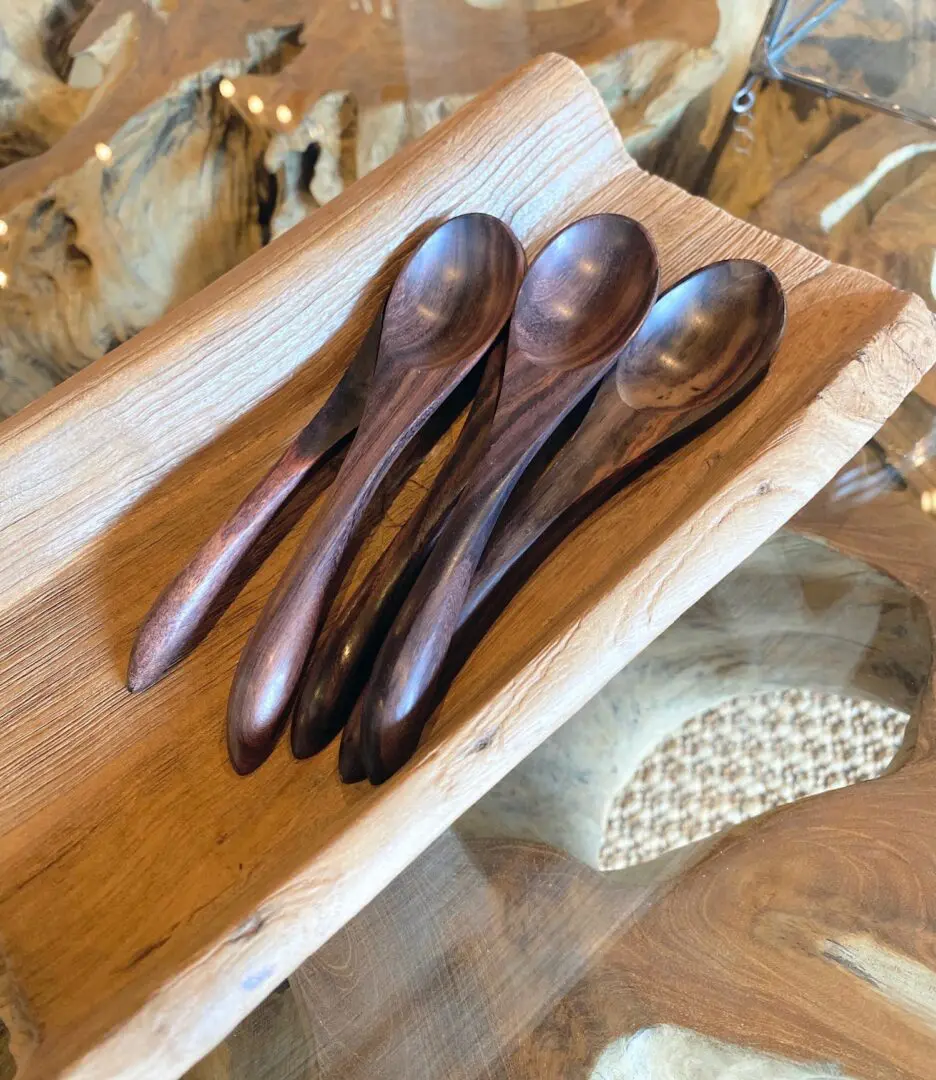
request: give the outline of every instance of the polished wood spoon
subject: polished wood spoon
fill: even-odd
[[[579,220],[554,236],[532,265],[520,289],[510,328],[508,353],[502,389],[484,458],[479,463],[381,649],[363,702],[361,744],[368,776],[377,783],[391,774],[412,754],[428,714],[429,692],[440,669],[478,561],[506,499],[527,465],[560,421],[604,375],[647,314],[658,292],[659,266],[653,243],[639,224],[618,214],[601,214]]]
[[[604,381],[582,423],[537,482],[514,506],[499,526],[475,576],[459,620],[464,625],[514,565],[551,526],[576,506],[591,512],[651,455],[656,457],[717,420],[744,398],[765,374],[783,336],[786,318],[786,300],[775,274],[762,263],[746,260],[726,260],[701,268],[674,285],[659,299]]]
[[[470,214],[450,219],[433,232],[412,255],[397,278],[388,297],[378,357],[370,393],[358,431],[322,509],[263,610],[239,660],[228,705],[228,749],[233,766],[240,774],[252,771],[269,755],[283,726],[301,671],[317,632],[330,589],[343,570],[345,551],[362,515],[385,474],[416,433],[491,345],[510,315],[525,268],[522,247],[505,224],[487,214]]]
[[[209,618],[221,615],[218,599],[269,524],[297,488],[345,437],[355,430],[362,415],[376,360],[383,317],[382,306],[352,362],[320,410],[292,441],[280,458],[231,515],[205,542],[189,562],[159,595],[139,628],[131,653],[126,686],[133,692],[148,689],[196,646],[208,629]]]
[[[486,359],[483,375],[455,445],[418,508],[412,514],[316,644],[301,681],[291,727],[291,747],[296,758],[308,757],[325,747],[342,728],[369,675],[373,661],[394,618],[417,577],[442,526],[483,453],[500,392],[506,354],[506,336],[503,332]]]

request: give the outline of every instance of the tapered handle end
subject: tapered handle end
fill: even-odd
[[[140,693],[150,688],[160,680],[174,661],[166,656],[157,626],[156,628],[148,617],[139,631],[132,647],[126,679],[127,689],[132,693]]]
[[[312,670],[303,685],[295,707],[290,733],[291,750],[296,759],[305,759],[318,753],[326,747],[338,733],[347,716],[347,689],[342,680],[343,671],[335,671],[330,666],[319,663],[319,656],[316,651],[309,664]],[[330,639],[325,648],[332,643]]]
[[[260,623],[249,639],[236,670],[228,703],[227,730],[229,756],[235,771],[242,775],[248,774],[265,762],[272,752],[283,730],[300,670],[305,658],[305,643],[299,634],[278,633]]]
[[[428,598],[418,586],[411,592],[379,655],[362,703],[361,742],[362,756],[367,773],[373,784],[382,783],[402,767],[415,751],[424,727],[434,709],[436,681],[441,670],[466,590],[456,574],[429,590]],[[419,583],[431,583],[436,575],[431,558]]]

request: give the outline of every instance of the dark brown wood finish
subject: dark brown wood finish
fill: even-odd
[[[356,436],[324,506],[264,608],[238,663],[228,704],[228,746],[231,762],[239,773],[251,772],[268,757],[282,728],[305,660],[318,630],[328,594],[342,568],[343,558],[356,526],[384,475],[418,430],[491,345],[510,315],[524,271],[523,251],[510,229],[495,217],[476,213],[450,219],[430,234],[408,261],[389,293],[372,389]]]
[[[500,392],[506,354],[506,333],[502,334],[486,360],[484,374],[453,450],[422,502],[316,644],[303,677],[291,728],[291,743],[294,756],[303,759],[324,748],[341,729],[360,694],[382,640],[421,569],[442,526],[484,451]]]
[[[560,518],[571,517],[561,535],[550,537],[556,543],[650,458],[657,458],[683,442],[679,437],[700,432],[736,405],[761,381],[781,340],[786,320],[786,303],[776,276],[762,264],[749,260],[727,260],[699,269],[670,288],[655,305],[601,386],[583,421],[546,471],[499,520],[472,583],[458,622],[463,628],[509,572]],[[360,741],[361,707],[353,709],[343,731],[338,770],[344,783],[354,783],[365,778]],[[633,383],[637,363],[641,379],[655,370],[667,376],[660,387],[678,399],[672,404],[647,408],[628,404],[621,380]]]
[[[224,608],[219,605],[224,591],[268,525],[296,489],[345,437],[355,430],[362,415],[375,366],[383,317],[382,308],[366,335],[355,358],[320,410],[292,441],[278,461],[245,498],[232,515],[209,537],[191,560],[159,595],[140,627],[131,652],[126,686],[133,692],[148,689],[195,647]]]
[[[572,511],[571,527],[581,519],[574,511],[591,512],[650,457],[656,458],[724,415],[749,393],[765,374],[784,332],[787,305],[776,275],[760,262],[735,259],[708,265],[680,280],[660,298],[603,383],[580,427],[544,473],[499,523],[472,584],[460,620],[464,625],[509,571],[562,516]]]
[[[356,783],[367,778],[367,773],[364,767],[361,746],[362,709],[364,697],[363,692],[357,699],[349,717],[342,730],[338,758],[338,772],[343,783],[348,784]]]
[[[380,651],[362,706],[361,748],[368,776],[378,783],[396,771],[411,755],[427,718],[430,692],[444,659],[473,575],[503,505],[525,468],[559,422],[604,375],[624,345],[642,323],[656,298],[660,268],[652,240],[637,222],[618,214],[598,214],[578,220],[554,236],[532,265],[522,285],[510,329],[507,361],[501,394],[484,457],[478,465]]]

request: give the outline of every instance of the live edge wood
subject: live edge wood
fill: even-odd
[[[479,797],[828,481],[896,407],[936,355],[933,322],[922,303],[868,275],[838,267],[642,174],[627,157],[593,90],[571,62],[547,57],[495,88],[215,285],[0,428],[0,791],[0,1006],[24,1077],[173,1076],[200,1056]],[[267,562],[198,650],[149,694],[130,696],[121,682],[133,633],[163,584],[233,507],[326,397],[370,321],[407,236],[439,218],[471,209],[501,215],[532,252],[558,227],[585,213],[614,210],[640,219],[655,237],[666,286],[701,264],[723,257],[760,258],[776,272],[789,298],[788,333],[759,392],[683,452],[679,469],[649,475],[583,526],[518,596],[453,685],[424,746],[406,769],[380,789],[342,787],[335,772],[336,748],[297,764],[282,746],[252,778],[235,777],[227,765],[222,717],[235,660],[262,603],[296,545],[287,541]],[[438,467],[444,446],[404,490],[351,575],[352,588]]]

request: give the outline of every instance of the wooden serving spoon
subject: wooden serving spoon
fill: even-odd
[[[502,389],[484,458],[475,470],[381,649],[363,702],[361,744],[368,776],[377,783],[391,774],[412,754],[426,719],[429,692],[440,669],[478,562],[505,500],[528,464],[558,423],[604,375],[647,314],[658,292],[659,266],[653,243],[639,224],[618,214],[601,214],[579,220],[554,236],[532,265],[520,289],[510,328],[508,353]]]
[[[461,630],[508,572],[547,530],[571,511],[576,512],[563,535],[614,491],[652,456],[654,460],[682,444],[686,436],[700,433],[744,399],[764,376],[783,336],[786,314],[785,298],[774,274],[759,262],[730,260],[702,268],[674,285],[657,303],[605,379],[580,426],[535,485],[500,520],[474,578],[458,622]],[[356,707],[342,732],[338,770],[344,783],[365,779],[360,746],[361,708]],[[660,377],[659,386],[648,393],[647,379],[655,370]]]
[[[486,214],[470,214],[451,219],[434,231],[411,256],[395,282],[388,297],[377,362],[371,389],[358,431],[322,509],[263,610],[239,660],[228,705],[228,749],[233,766],[240,774],[252,771],[268,757],[283,726],[303,666],[318,629],[329,592],[343,568],[344,555],[355,528],[384,475],[414,435],[491,345],[510,315],[524,271],[523,251],[510,229],[499,220]]]
[[[553,524],[575,506],[591,512],[652,454],[656,455],[714,422],[747,395],[765,374],[782,338],[786,320],[786,300],[775,274],[761,263],[747,260],[728,260],[702,267],[674,285],[659,299],[604,381],[581,425],[533,487],[514,505],[497,530],[473,580],[459,622],[465,625],[511,568]]]
[[[370,672],[374,658],[400,606],[419,573],[435,539],[483,452],[499,396],[506,352],[506,334],[502,334],[486,359],[483,376],[455,445],[421,503],[315,645],[303,676],[291,727],[291,747],[296,758],[306,758],[324,748],[341,729]]]
[[[363,412],[375,365],[383,318],[382,306],[353,360],[321,409],[293,440],[278,461],[157,598],[140,627],[131,652],[127,681],[129,691],[143,691],[158,682],[171,666],[186,656],[204,636],[209,614],[218,615],[218,597],[279,509],[336,445],[356,428]]]

